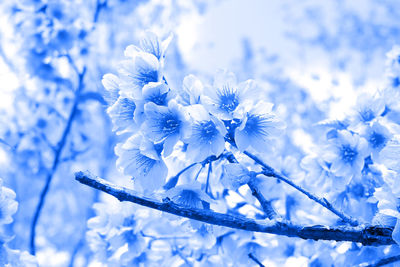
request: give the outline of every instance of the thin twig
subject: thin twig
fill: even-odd
[[[358,221],[350,216],[345,214],[341,211],[337,210],[326,198],[322,198],[317,196],[301,187],[301,186],[297,185],[288,178],[278,172],[271,167],[256,156],[247,151],[244,151],[244,154],[254,160],[257,164],[261,165],[264,169],[263,174],[267,176],[274,177],[282,181],[291,186],[305,195],[309,198],[318,203],[339,217],[345,222],[353,226],[359,225]]]
[[[199,162],[195,162],[187,166],[180,171],[174,176],[168,179],[168,182],[162,187],[167,190],[172,188],[175,187],[178,182],[180,175],[181,175],[188,170],[194,166],[201,163],[202,167],[208,163],[219,160],[220,159],[225,155],[221,154],[221,155],[217,157],[214,155],[210,156],[204,160]],[[199,169],[202,170],[202,169],[203,168]],[[198,176],[197,174],[196,178]]]
[[[278,215],[274,209],[270,200],[267,200],[261,192],[259,188],[258,184],[255,179],[257,178],[253,176],[247,184],[252,192],[252,194],[259,202],[267,218],[272,219],[277,218]],[[226,159],[231,163],[238,163],[238,161],[235,157],[231,152],[227,152],[226,155]]]
[[[361,226],[355,227],[345,226],[333,227],[317,225],[313,226],[301,226],[277,220],[264,220],[260,221],[236,215],[235,216],[216,212],[206,209],[191,208],[174,203],[170,200],[166,200],[162,202],[148,198],[140,196],[132,190],[112,184],[103,179],[94,176],[88,172],[76,172],[75,179],[83,184],[111,195],[122,201],[127,201],[147,207],[179,216],[215,225],[255,232],[260,232],[314,240],[328,240],[357,242],[366,245],[371,245],[375,246],[396,244],[392,237],[393,227],[375,226]]]
[[[273,209],[271,201],[267,200],[262,194],[259,189],[257,182],[253,179],[251,179],[247,184],[251,190],[253,196],[257,198],[257,199],[260,203],[263,210],[268,219],[273,219],[277,217],[277,214],[275,210]]]
[[[166,184],[165,184],[163,188],[167,190],[172,188],[175,187],[179,179],[180,175],[181,175],[186,171],[199,163],[196,162],[189,165],[180,171],[174,176],[170,178]]]
[[[79,99],[79,95],[84,86],[83,83],[84,76],[86,72],[86,68],[85,67],[79,75],[78,87],[75,93],[75,97],[74,104],[72,108],[61,138],[58,144],[55,152],[55,156],[50,171],[47,176],[45,184],[42,190],[40,195],[38,204],[35,211],[31,225],[30,238],[30,251],[33,256],[36,252],[35,242],[36,230],[36,226],[40,216],[41,211],[45,202],[45,199],[50,187],[51,182],[57,169],[59,165],[62,152],[65,145],[72,126],[74,120],[78,110]]]
[[[382,266],[399,261],[400,261],[400,255],[396,255],[398,256],[393,256],[381,259],[373,263],[367,264],[366,265],[364,264],[358,265],[361,267],[378,267]]]
[[[251,259],[261,267],[265,267],[265,265],[264,265],[251,253],[248,254],[248,255],[250,259]]]
[[[205,190],[205,193],[208,193],[209,186],[209,182],[210,176],[212,172],[212,162],[209,162],[208,170],[207,175]]]

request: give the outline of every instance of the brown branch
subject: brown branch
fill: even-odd
[[[161,202],[148,198],[140,196],[133,191],[126,188],[111,184],[105,180],[94,176],[88,172],[76,172],[75,179],[82,183],[111,195],[122,201],[127,201],[158,210],[210,224],[249,231],[282,235],[290,237],[298,237],[304,239],[345,241],[362,243],[364,245],[372,245],[374,246],[395,244],[392,235],[393,228],[380,226],[361,226],[355,227],[343,226],[339,227],[319,226],[302,226],[276,220],[268,220],[260,221],[252,219],[215,212],[211,210],[205,210],[179,205],[168,200]]]

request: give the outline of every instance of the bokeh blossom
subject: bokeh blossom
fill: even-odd
[[[355,175],[360,174],[362,169],[364,166],[364,159],[368,154],[368,147],[367,143],[365,139],[357,135],[345,130],[340,130],[342,131],[338,131],[337,137],[331,140],[332,143],[326,148],[323,157],[327,162],[331,163],[330,170],[337,176],[342,176],[347,178],[348,180]]]
[[[378,122],[374,122],[372,126],[368,126],[364,129],[362,137],[363,136],[367,141],[372,154],[372,159],[375,161],[379,160],[379,156],[380,152],[392,138],[392,135],[387,128],[380,123]]]
[[[18,206],[18,204],[15,200],[16,195],[14,191],[8,188],[3,186],[3,182],[0,178],[0,226],[11,223],[13,220],[12,216],[14,215],[17,210]]]

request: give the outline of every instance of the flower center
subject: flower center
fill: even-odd
[[[231,112],[235,110],[239,103],[237,94],[235,90],[231,88],[227,87],[223,87],[222,91],[220,91],[218,92],[219,100],[219,107],[223,110],[229,112]]]
[[[161,94],[155,94],[150,96],[145,100],[147,100],[156,104],[156,105],[165,106],[167,105],[166,101],[168,92],[167,93]]]
[[[162,127],[163,132],[167,135],[170,135],[177,132],[180,125],[180,121],[172,114],[168,114],[164,119]]]
[[[123,236],[125,240],[128,244],[134,244],[137,240],[137,235],[135,234],[133,230],[128,230],[123,233]]]
[[[137,74],[133,76],[133,77],[138,85],[139,84],[142,87],[147,84],[151,82],[158,82],[158,72],[155,70],[146,70],[142,69],[142,70],[137,72]]]
[[[373,148],[379,148],[383,146],[385,144],[386,140],[385,136],[382,135],[382,134],[375,132],[373,132],[369,139],[369,143],[371,144]]]
[[[341,151],[342,155],[342,158],[345,163],[353,164],[358,154],[358,152],[354,149],[349,146],[350,145],[347,145],[343,146]]]
[[[270,135],[267,131],[268,126],[269,122],[268,118],[258,115],[249,114],[247,120],[246,125],[244,129],[245,131],[248,135],[264,136],[266,137]]]
[[[375,114],[374,113],[371,109],[367,108],[366,109],[360,112],[360,115],[362,119],[364,122],[368,122],[375,118]]]

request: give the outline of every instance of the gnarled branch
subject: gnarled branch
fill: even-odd
[[[163,202],[140,196],[132,190],[112,184],[103,179],[94,176],[88,172],[76,172],[75,179],[84,184],[113,196],[122,201],[127,201],[183,217],[200,221],[210,224],[222,226],[249,231],[282,235],[290,237],[298,237],[304,239],[345,241],[362,243],[364,245],[372,245],[374,246],[395,244],[392,235],[393,228],[381,226],[359,226],[355,227],[345,226],[338,227],[320,226],[304,226],[291,224],[291,223],[278,220],[267,220],[263,221],[257,220],[215,212],[211,210],[205,210],[185,206],[174,203],[168,200]]]

